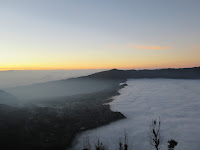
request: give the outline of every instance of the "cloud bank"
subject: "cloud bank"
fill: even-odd
[[[172,47],[165,47],[159,46],[155,46],[141,45],[130,45],[129,47],[134,49],[147,50],[160,50],[169,49]]]
[[[149,125],[154,118],[161,117],[161,134],[163,137],[163,145],[162,149],[167,149],[167,141],[171,139],[175,139],[178,143],[176,150],[198,150],[200,145],[199,143],[200,135],[200,110],[200,85],[200,80],[186,80],[164,79],[140,79],[136,80],[130,80],[127,82],[128,86],[120,91],[121,95],[114,98],[115,99],[111,104],[111,109],[115,111],[119,111],[123,113],[127,118],[96,129],[88,131],[83,134],[76,140],[74,144],[73,150],[77,150],[82,148],[83,138],[85,136],[89,136],[92,144],[98,136],[99,136],[102,141],[107,144],[110,150],[118,149],[118,142],[123,135],[125,129],[128,133],[129,139],[129,148],[140,150],[148,150],[152,148],[148,141],[148,137]]]

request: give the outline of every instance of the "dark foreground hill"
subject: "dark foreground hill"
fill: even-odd
[[[109,105],[101,105],[107,103],[112,100],[110,98],[118,94],[118,90],[124,87],[126,85],[118,85],[122,81],[116,80],[112,82],[107,82],[111,85],[103,90],[91,93],[83,94],[79,94],[70,96],[54,97],[37,100],[36,102],[19,107],[14,107],[0,104],[0,149],[7,150],[15,149],[24,150],[66,150],[71,144],[76,135],[86,130],[94,128],[110,123],[110,122],[125,118],[125,116],[119,112],[115,112],[111,111]]]

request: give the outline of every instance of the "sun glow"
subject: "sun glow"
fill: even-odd
[[[199,9],[198,5],[186,5],[190,11],[185,15],[185,9],[181,8],[179,2],[176,9],[170,5],[160,5],[162,9],[157,9],[156,5],[146,6],[142,14],[134,2],[129,2],[118,5],[116,4],[100,5],[96,3],[89,5],[77,5],[77,3],[64,1],[57,3],[56,2],[50,3],[41,2],[39,6],[37,1],[29,2],[18,2],[8,3],[5,1],[0,7],[1,26],[0,31],[0,70],[41,70],[64,69],[108,69],[117,68],[121,69],[154,68],[185,67],[200,66],[199,26],[200,28],[199,13]],[[165,16],[161,15],[165,9],[170,10],[169,16]],[[172,15],[177,13],[181,16]]]

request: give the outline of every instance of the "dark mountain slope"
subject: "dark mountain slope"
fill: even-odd
[[[200,79],[200,67],[196,67],[192,68],[188,68],[174,69],[168,68],[170,69],[165,69],[147,70],[120,70],[114,69],[93,74],[85,77],[81,77],[81,78],[100,79],[129,79],[134,78],[132,79],[143,78],[160,78],[179,79]]]
[[[87,94],[96,92],[112,88],[113,86],[115,87],[120,82],[112,80],[91,79],[76,78],[72,79],[62,80],[48,82],[44,83],[30,85],[26,86],[22,86],[13,88],[6,89],[6,91],[14,95],[20,99],[25,100],[30,100],[43,99],[57,97],[62,97],[75,95],[80,94]]]
[[[197,67],[193,68],[171,69],[167,69],[145,70],[120,70],[114,69],[97,73],[87,76],[77,78],[73,78],[64,80],[53,81],[44,83],[30,85],[7,89],[6,91],[21,99],[30,100],[30,99],[53,98],[51,97],[67,96],[81,94],[86,94],[100,91],[111,88],[117,84],[131,78],[135,79],[146,78],[158,78],[181,79],[200,79],[200,67]]]

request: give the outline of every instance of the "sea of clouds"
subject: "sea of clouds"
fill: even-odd
[[[167,150],[167,141],[171,139],[175,139],[178,143],[176,150],[199,150],[200,144],[200,80],[193,80],[159,79],[139,79],[135,80],[128,80],[127,82],[128,86],[121,90],[120,93],[121,95],[114,97],[114,101],[110,103],[112,111],[119,111],[124,114],[127,118],[93,130],[87,131],[79,136],[77,138],[74,142],[72,150],[78,150],[82,149],[83,145],[83,140],[85,137],[89,137],[91,145],[92,145],[96,142],[98,138],[111,150],[118,149],[118,143],[120,138],[124,139],[123,138],[124,132],[128,132],[128,137],[129,149],[138,150],[149,150],[154,148],[149,144],[148,131],[149,133],[149,126],[153,118],[161,118],[161,126],[162,146],[162,150]]]

